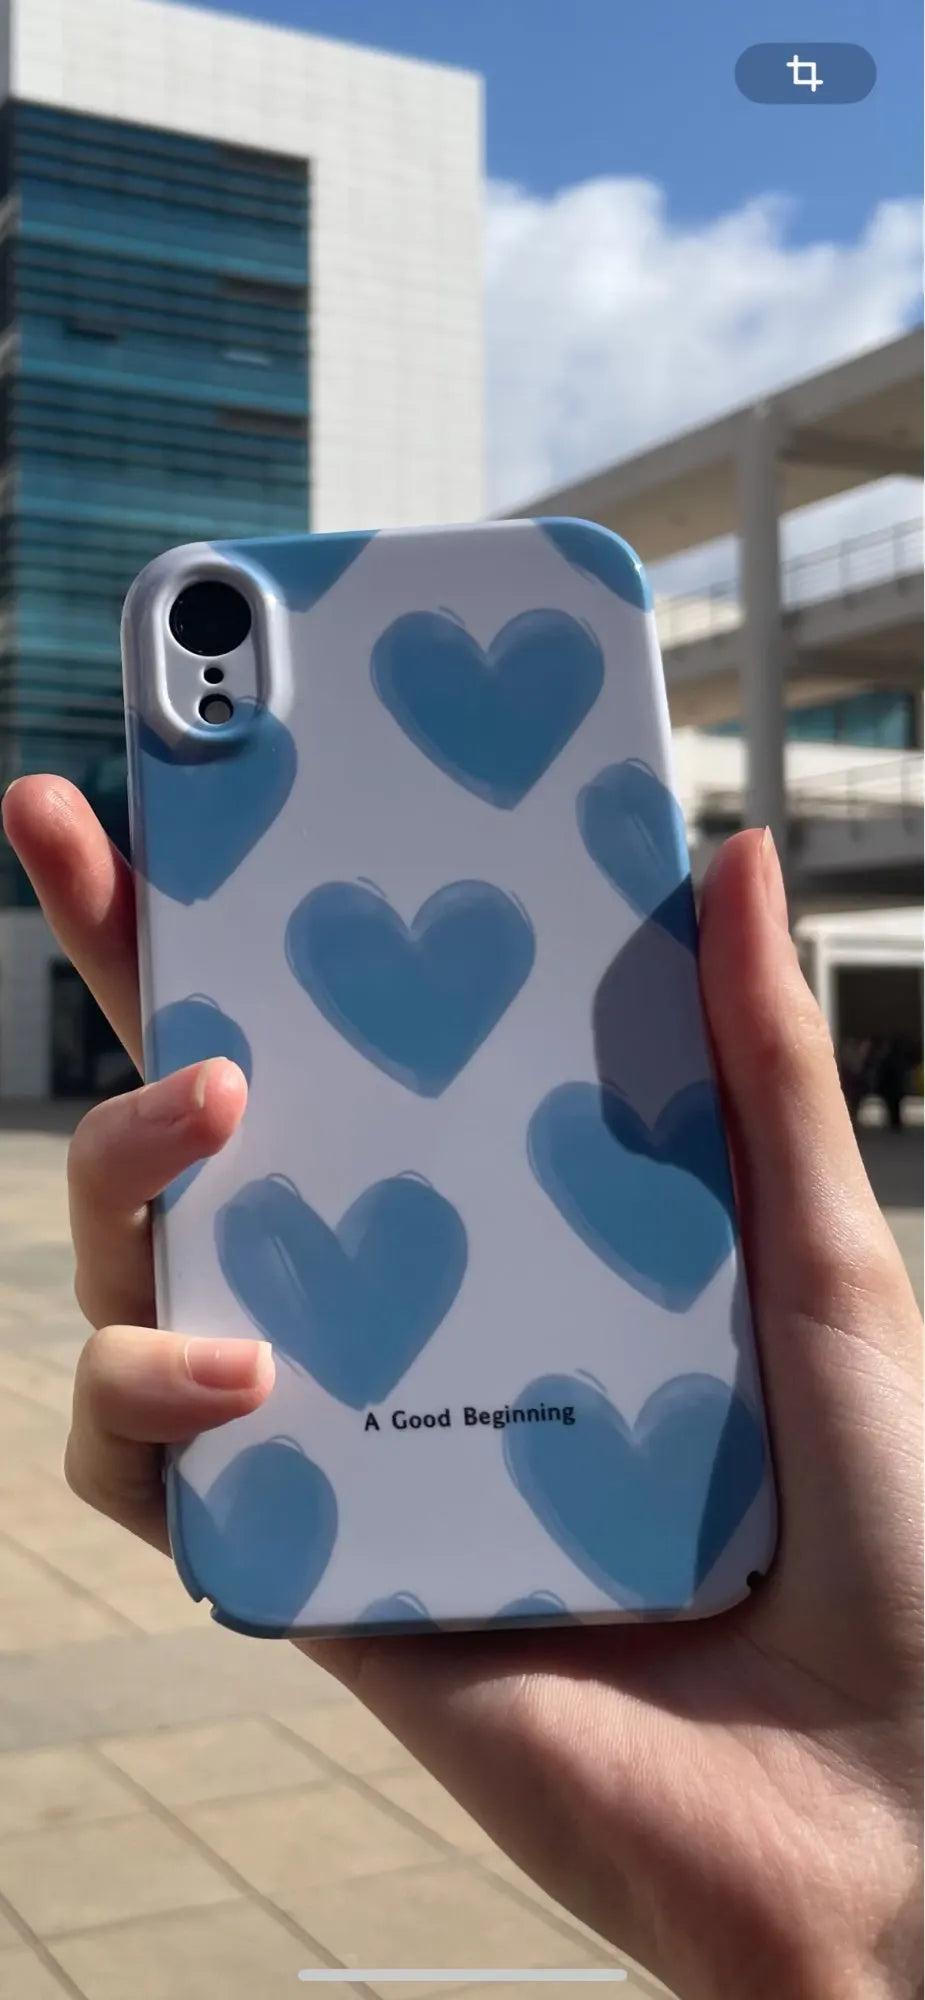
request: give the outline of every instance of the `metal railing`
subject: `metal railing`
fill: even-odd
[[[873,585],[916,574],[923,567],[923,523],[920,516],[788,560],[781,565],[781,591],[784,608],[791,610],[831,598],[845,597]],[[679,645],[714,636],[738,626],[742,622],[737,580],[730,578],[706,587],[703,591],[656,600],[656,618],[663,645]]]
[[[925,794],[925,767],[920,753],[896,753],[874,763],[788,778],[786,793],[788,816],[795,821],[828,818],[853,821],[897,819],[905,828],[921,824]],[[692,816],[695,824],[741,819],[743,803],[743,787],[724,786],[701,790]]]
[[[880,761],[852,767],[846,770],[825,772],[791,778],[786,785],[789,812],[798,817],[884,818],[898,815],[906,825],[921,820],[925,793],[925,768],[921,754],[916,752],[886,756]]]

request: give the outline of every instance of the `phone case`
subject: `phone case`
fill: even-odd
[[[699,997],[695,914],[683,815],[672,788],[668,711],[650,594],[639,559],[611,532],[584,522],[543,520],[420,532],[310,536],[182,548],[156,560],[131,587],[123,623],[133,854],[137,872],[146,1072],[153,1079],[211,1054],[232,1056],[250,1081],[246,1116],[225,1151],[175,1181],[155,1207],[156,1273],[161,1321],[190,1334],[265,1336],[276,1355],[276,1386],[263,1409],[178,1451],[167,1473],[171,1540],[182,1579],[225,1625],[269,1636],[706,1616],[741,1599],[771,1560],[775,1529],[773,1485],[727,1155]],[[251,637],[221,664],[235,713],[223,727],[199,720],[202,662],[175,646],[167,616],[178,591],[197,578],[231,582],[249,602]]]

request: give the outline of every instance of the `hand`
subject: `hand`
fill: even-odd
[[[783,1533],[774,1572],[747,1603],[709,1622],[513,1635],[353,1640],[306,1647],[365,1702],[519,1863],[556,1898],[691,2000],[903,2000],[919,1991],[920,1542],[920,1320],[903,1266],[863,1173],[824,1024],[802,977],[788,931],[781,876],[769,838],[749,831],[730,841],[715,863],[703,898],[701,964],[704,993],[727,1110],[780,1492]],[[184,1167],[225,1143],[245,1108],[244,1078],[218,1060],[93,1109],[74,1136],[69,1167],[79,1303],[96,1328],[78,1366],[66,1475],[81,1497],[166,1551],[159,1448],[258,1406],[273,1371],[261,1343],[197,1343],[156,1331],[146,1202]],[[140,1047],[131,877],[81,797],[64,780],[22,779],[6,796],[4,822],[55,932],[138,1064]]]

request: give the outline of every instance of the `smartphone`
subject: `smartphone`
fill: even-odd
[[[153,1218],[159,1319],[191,1335],[265,1337],[276,1354],[276,1386],[262,1410],[177,1450],[167,1472],[171,1542],[183,1582],[228,1627],[263,1636],[550,1625],[710,1615],[744,1598],[773,1555],[773,1481],[724,1132],[699,996],[695,907],[683,814],[673,788],[668,710],[649,588],[640,561],[614,533],[580,520],[537,520],[428,531],[304,536],[185,547],[158,558],[131,586],[122,625],[146,1075],[152,1080],[212,1054],[232,1057],[249,1079],[248,1109],[228,1147],[164,1191]]]

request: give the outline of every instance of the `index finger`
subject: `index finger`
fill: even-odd
[[[5,833],[31,881],[44,914],[61,947],[84,980],[137,1068],[142,1071],[142,1044],[137,966],[134,887],[131,868],[115,849],[86,799],[68,780],[51,775],[21,777],[8,788],[3,800],[3,822]]]

